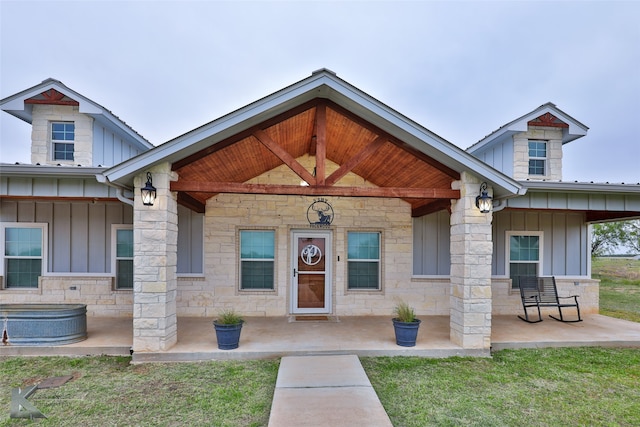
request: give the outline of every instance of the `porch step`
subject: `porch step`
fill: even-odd
[[[334,355],[330,356],[298,356],[282,357],[268,426],[275,427],[329,426],[336,427],[349,426],[392,427],[391,421],[381,404],[357,356],[353,355]]]

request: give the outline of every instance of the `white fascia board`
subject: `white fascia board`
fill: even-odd
[[[506,124],[471,146],[466,151],[470,153],[478,153],[486,146],[506,136],[512,135],[516,133],[525,132],[528,130],[528,122],[546,113],[550,113],[563,122],[569,125],[569,129],[563,129],[563,144],[567,143],[586,135],[589,128],[573,118],[555,107],[552,103],[548,103],[541,106],[529,113]]]
[[[329,98],[358,115],[420,151],[449,167],[460,172],[466,170],[475,175],[492,183],[494,187],[495,194],[502,197],[521,195],[526,192],[518,182],[510,178],[415,122],[352,86],[340,86],[346,90],[340,90],[331,85],[336,91],[330,94]],[[344,99],[340,99],[340,95],[349,99],[346,103]]]
[[[526,187],[529,191],[535,192],[539,191],[550,192],[560,192],[565,193],[570,192],[581,193],[600,193],[617,194],[640,195],[640,183],[634,184],[619,184],[584,182],[561,182],[543,181],[539,182],[529,181],[521,181],[521,184]]]
[[[154,147],[153,145],[105,108],[75,91],[67,87],[61,82],[54,79],[48,79],[40,84],[9,97],[0,101],[0,107],[7,112],[21,119],[30,124],[32,123],[32,105],[25,104],[25,100],[29,99],[49,90],[54,89],[66,95],[79,103],[79,112],[90,116],[102,123],[108,123],[112,126],[120,130],[137,142],[141,149],[149,149]]]
[[[25,165],[19,164],[0,164],[0,175],[5,176],[11,176],[18,177],[22,176],[33,177],[45,177],[52,178],[54,177],[67,178],[71,177],[76,178],[95,178],[107,168],[85,167],[61,166],[46,166],[26,164]]]
[[[126,184],[143,169],[162,162],[172,162],[188,156],[225,139],[239,132],[318,96],[312,89],[320,90],[326,77],[318,75],[302,81],[224,116],[154,148],[107,170],[103,175],[107,181]]]
[[[498,187],[493,190],[504,197],[526,193],[519,183],[494,169],[462,150],[346,82],[329,73],[323,72],[312,76],[205,125],[109,169],[103,174],[105,180],[122,185],[129,185],[133,177],[144,169],[161,162],[171,162],[188,156],[254,125],[312,99],[322,97],[333,101],[379,127],[390,134],[408,143],[413,147],[457,171],[467,170]]]

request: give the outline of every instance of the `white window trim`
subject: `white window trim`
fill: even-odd
[[[50,122],[49,123],[50,154],[52,161],[71,162],[75,162],[76,146],[76,139],[75,121],[55,120]],[[53,138],[53,124],[74,124],[74,140],[58,140]],[[55,158],[55,144],[57,143],[73,144],[74,150],[74,160],[58,159]]]
[[[276,228],[263,228],[259,227],[255,228],[247,227],[237,228],[237,279],[238,277],[237,290],[240,293],[266,293],[273,294],[277,289],[277,265],[276,261],[278,248],[278,234]],[[253,258],[242,259],[242,248],[241,235],[243,231],[252,232],[273,232],[274,236],[274,258],[272,259],[261,258],[257,259]],[[242,288],[242,261],[269,261],[273,262],[274,267],[273,278],[273,288]]]
[[[505,254],[505,275],[507,278],[511,278],[510,271],[510,238],[513,236],[539,236],[539,254],[538,261],[535,263],[538,264],[538,275],[541,276],[543,275],[543,258],[544,260],[543,252],[544,248],[543,231],[533,231],[526,230],[522,231],[506,231]],[[523,263],[527,263],[525,260]]]
[[[0,276],[5,277],[5,262],[6,258],[5,254],[6,234],[6,228],[40,228],[42,231],[42,239],[41,270],[40,277],[44,276],[47,270],[48,260],[48,223],[30,223],[20,222],[4,223],[4,222],[0,224],[0,255],[1,259],[0,266]],[[14,288],[17,290],[22,290],[27,291],[37,289],[35,288]],[[6,287],[6,280],[3,280],[2,289],[13,289]]]
[[[117,266],[117,230],[133,230],[133,224],[112,224],[111,233],[111,257],[111,266],[110,275],[113,279],[113,290],[120,291],[130,291],[133,289],[127,288],[118,288],[116,281],[117,281],[117,276],[116,272]],[[134,276],[135,274],[135,265],[134,267]],[[134,256],[132,259],[136,256],[134,251]]]
[[[549,140],[533,139],[529,139],[527,142],[527,152],[529,155],[529,142],[540,142],[545,143],[545,150],[546,156],[542,157],[528,156],[528,160],[540,160],[544,161],[544,169],[543,174],[531,174],[529,168],[529,162],[527,162],[527,169],[528,175],[535,177],[540,177],[548,175],[548,168],[549,146]]]
[[[345,286],[346,292],[354,292],[358,293],[371,292],[380,293],[383,289],[383,264],[384,242],[384,234],[383,230],[378,230],[358,229],[356,230],[346,230],[345,240],[346,254],[346,268],[347,268],[345,280]],[[348,257],[348,241],[349,233],[377,233],[379,236],[379,252],[377,261],[378,263],[378,288],[351,288],[349,284],[349,262],[370,262],[374,260],[370,259],[355,259],[353,260]]]

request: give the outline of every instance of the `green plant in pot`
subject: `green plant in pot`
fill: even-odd
[[[395,317],[392,320],[396,338],[396,344],[400,346],[409,347],[415,346],[419,327],[421,321],[415,317],[415,310],[404,301],[399,301],[394,308],[394,313]]]
[[[219,313],[218,317],[213,322],[218,344],[218,348],[224,350],[236,349],[239,345],[241,330],[244,323],[243,317],[233,309],[225,309]]]

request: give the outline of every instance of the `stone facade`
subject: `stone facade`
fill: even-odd
[[[562,130],[556,128],[529,126],[528,131],[514,135],[513,139],[514,143],[514,169],[513,178],[517,180],[545,180],[558,181],[562,180]],[[528,140],[540,140],[547,141],[547,158],[546,162],[545,175],[529,175],[529,155]]]
[[[43,105],[33,105],[31,160],[31,164],[66,165],[72,165],[93,166],[93,118],[79,112],[79,107],[75,106]],[[53,160],[53,144],[51,138],[51,122],[74,122],[75,126],[74,155],[74,161]]]
[[[100,276],[85,274],[43,276],[39,277],[38,289],[26,289],[22,288],[2,290],[2,303],[39,303],[48,304],[53,303],[86,304],[88,316],[105,317],[132,317],[132,311],[133,295],[132,291],[114,290],[113,277]]]
[[[251,195],[221,194],[208,200],[205,219],[205,273],[202,279],[183,278],[179,282],[178,313],[187,316],[214,316],[223,308],[232,307],[249,316],[284,316],[290,314],[291,272],[291,234],[293,230],[311,230],[306,211],[315,198],[303,196]],[[333,314],[346,316],[365,315],[391,315],[397,298],[411,302],[419,314],[431,313],[434,306],[428,285],[420,281],[412,282],[412,236],[410,206],[400,199],[331,197],[328,200],[335,212],[335,218],[330,228],[333,240],[332,279],[332,298]],[[275,230],[276,247],[275,262],[275,289],[271,291],[241,291],[239,284],[239,231],[244,229],[266,229]],[[346,243],[348,231],[376,231],[382,233],[381,246],[381,291],[355,291],[346,289],[347,265]],[[299,178],[284,165],[256,178],[251,183],[291,184],[300,182]],[[370,185],[354,174],[348,174],[336,185]],[[316,161],[311,156],[297,160],[311,170]],[[327,175],[337,169],[337,165],[327,162]]]
[[[480,182],[470,174],[463,172],[460,180],[453,183],[453,188],[460,188],[461,199],[452,201],[450,250],[451,254],[450,337],[452,342],[466,348],[490,349],[491,344],[492,289],[491,284],[491,264],[493,248],[491,223],[492,213],[482,214],[475,205],[475,198],[479,194]]]
[[[169,192],[169,183],[176,178],[169,164],[165,163],[150,169],[157,192],[157,197],[153,206],[143,206],[139,191],[146,181],[146,175],[137,176],[134,181],[136,192],[134,208],[134,262],[133,347],[134,351],[161,351],[169,349],[177,342],[177,323],[176,304],[177,282],[176,272],[177,256],[177,209],[176,194]]]

